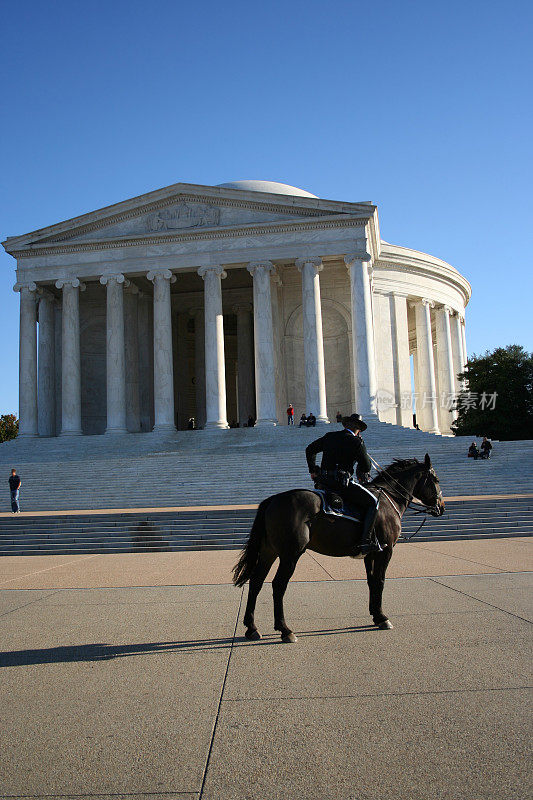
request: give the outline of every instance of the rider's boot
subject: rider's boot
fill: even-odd
[[[382,548],[373,532],[378,511],[378,506],[371,505],[367,510],[365,515],[363,532],[360,543],[358,547],[361,555],[365,556],[371,552],[379,552],[384,548]]]

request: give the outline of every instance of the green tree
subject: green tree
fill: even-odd
[[[533,353],[528,353],[522,346],[510,345],[504,348],[498,348],[481,356],[473,355],[460,377],[466,381],[465,390],[461,392],[457,400],[458,418],[452,425],[452,429],[456,435],[483,436],[500,440],[533,439]]]
[[[8,414],[0,416],[0,442],[4,442],[17,437],[18,433],[19,424],[15,414]]]

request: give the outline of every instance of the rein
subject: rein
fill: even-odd
[[[405,511],[409,510],[414,514],[425,514],[424,518],[416,531],[409,536],[403,535],[400,537],[408,541],[418,534],[421,529],[426,522],[428,513],[432,513],[433,508],[423,503],[417,499],[413,504],[414,495],[408,493],[403,485],[393,476],[379,465],[379,463],[369,456],[370,460],[375,468],[384,476],[388,478],[390,488],[400,496],[406,503],[406,507]],[[402,515],[389,494],[383,487],[375,486],[374,488],[383,493],[398,515],[401,521]],[[400,491],[390,484],[390,480],[399,487]],[[416,507],[421,505],[421,509]]]

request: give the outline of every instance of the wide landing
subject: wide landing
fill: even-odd
[[[300,639],[296,645],[282,645],[272,630],[271,587],[261,595],[256,618],[265,638],[256,644],[243,640],[241,619],[246,594],[229,584],[229,570],[238,555],[231,551],[64,557],[60,556],[0,558],[0,595],[2,723],[0,730],[0,797],[75,800],[357,800],[509,799],[526,797],[528,709],[531,681],[531,539],[515,539],[407,544],[397,546],[385,590],[385,607],[396,628],[380,632],[370,625],[362,562],[305,555],[286,594],[287,617]]]

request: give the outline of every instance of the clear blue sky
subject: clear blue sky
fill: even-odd
[[[211,2],[68,1],[40,2],[3,2],[0,77],[2,88],[0,234],[2,240],[178,181],[206,184],[249,178],[287,182],[326,198],[378,203],[383,239],[434,254],[457,266],[473,285],[473,297],[467,311],[467,343],[469,353],[515,342],[533,350],[531,297],[532,225],[532,160],[533,10],[530,2],[438,2],[398,0],[334,2]],[[0,258],[2,368],[0,414],[18,409],[18,296],[12,292],[15,261],[3,252]]]

